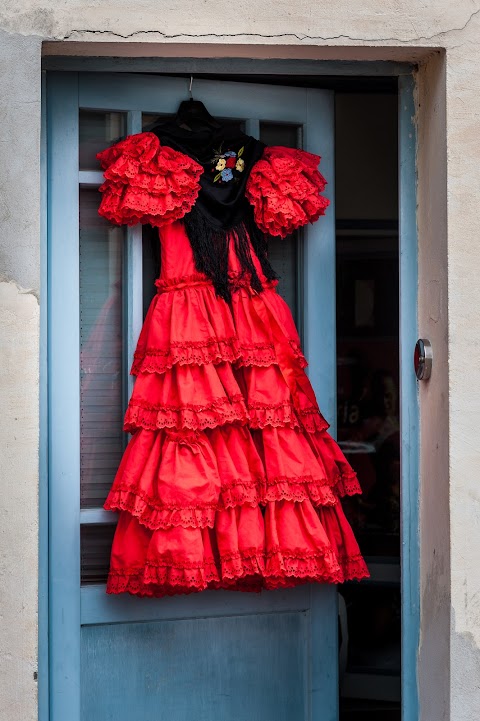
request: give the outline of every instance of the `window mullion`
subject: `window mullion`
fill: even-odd
[[[142,276],[143,272],[142,253],[142,227],[138,225],[127,229],[124,270],[124,335],[125,341],[123,345],[124,351],[123,365],[124,371],[124,407],[126,407],[133,388],[134,378],[128,374],[143,321],[143,287]],[[142,111],[130,111],[127,115],[127,131],[128,135],[142,132]]]
[[[100,171],[83,170],[79,170],[78,177],[79,175],[79,184],[83,187],[99,187],[103,182],[103,173]]]
[[[86,509],[81,509],[80,514],[80,519],[81,525],[99,525],[116,523],[118,515],[102,508],[88,508]]]
[[[260,138],[260,120],[257,118],[248,118],[245,122],[245,126],[246,134],[258,139]]]

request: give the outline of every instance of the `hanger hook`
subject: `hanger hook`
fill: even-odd
[[[193,82],[193,76],[192,74],[190,78],[189,91],[189,95],[191,100],[193,100],[192,88]]]

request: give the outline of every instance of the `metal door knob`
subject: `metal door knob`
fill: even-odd
[[[418,380],[428,380],[431,375],[433,357],[432,348],[430,341],[426,339],[419,339],[416,344],[414,354],[414,367],[416,376]]]

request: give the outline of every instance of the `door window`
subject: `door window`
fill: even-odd
[[[400,529],[400,464],[399,269],[397,133],[397,94],[373,95],[338,95],[336,101],[337,173],[336,294],[337,320],[337,435],[339,443],[358,475],[363,495],[346,499],[344,508],[369,564],[371,579],[365,585],[346,584],[339,590],[346,649],[341,659],[341,719],[378,719],[396,721],[400,719],[401,658]],[[360,169],[361,183],[352,168]]]

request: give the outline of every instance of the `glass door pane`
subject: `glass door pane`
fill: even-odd
[[[338,95],[336,103],[336,192],[337,214],[336,254],[337,355],[337,423],[339,444],[357,473],[363,494],[345,499],[344,508],[371,571],[371,581],[359,585],[346,584],[339,589],[343,639],[341,678],[341,721],[400,721],[401,625],[400,542],[399,281],[397,170],[397,95]]]
[[[105,112],[80,109],[79,114],[79,170],[99,170],[99,165],[96,158],[96,154],[124,136],[126,131],[126,123],[125,114],[113,112]]]
[[[124,447],[122,427],[123,401],[123,293],[122,288],[124,237],[124,230],[110,225],[98,216],[99,194],[97,189],[80,189],[80,345],[80,395],[81,437],[80,441],[81,475],[81,508],[101,507],[110,487]]]
[[[279,278],[278,291],[290,307],[297,327],[301,330],[300,315],[299,311],[301,306],[299,295],[300,290],[299,273],[299,244],[300,232],[296,232],[284,238],[271,238],[269,242],[269,259]],[[260,140],[269,146],[279,145],[289,147],[302,147],[301,130],[298,126],[286,123],[260,122]]]

